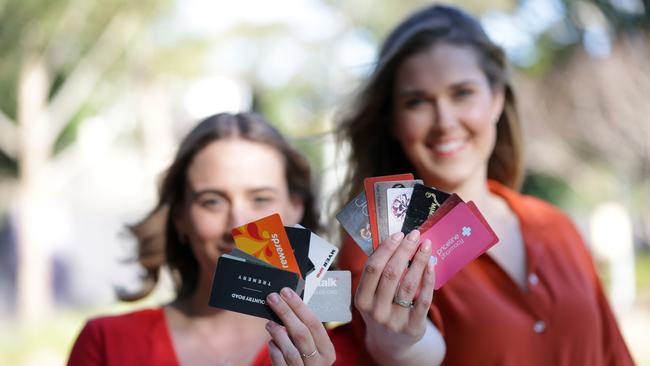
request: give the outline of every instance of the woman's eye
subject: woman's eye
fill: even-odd
[[[224,206],[226,203],[224,199],[218,198],[206,198],[199,201],[200,205],[205,208],[215,209]]]
[[[273,201],[272,197],[264,196],[260,196],[258,197],[254,197],[254,200],[255,204],[260,204],[260,205],[269,203]]]
[[[470,96],[474,93],[473,90],[469,89],[459,89],[461,90],[457,90],[454,95],[457,99],[462,99]]]
[[[423,103],[425,99],[421,98],[410,98],[406,100],[404,104],[406,108],[410,108],[409,109],[417,107]]]

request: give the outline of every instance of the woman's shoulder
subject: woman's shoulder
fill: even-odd
[[[566,213],[556,206],[548,202],[536,197],[518,192],[497,182],[490,181],[490,190],[503,198],[519,218],[521,220],[531,225],[548,228],[548,225],[551,225],[563,227],[567,225],[572,228],[574,227],[573,220]]]
[[[132,328],[137,327],[139,328],[146,325],[156,325],[164,321],[164,312],[162,308],[148,308],[117,315],[109,315],[96,317],[88,321],[87,326],[95,328],[98,328],[110,330],[118,330],[128,328],[130,332]]]

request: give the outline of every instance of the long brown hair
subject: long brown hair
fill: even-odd
[[[520,123],[516,110],[514,95],[508,79],[508,67],[504,51],[490,40],[477,20],[470,15],[454,7],[437,5],[415,12],[396,27],[383,43],[375,69],[347,108],[339,122],[339,139],[350,143],[350,151],[348,173],[342,201],[347,202],[362,190],[364,177],[411,172],[415,172],[398,141],[392,135],[393,114],[392,93],[397,72],[401,64],[412,55],[442,43],[472,47],[478,56],[480,65],[492,88],[503,88],[505,96],[504,110],[498,120],[496,144],[488,163],[488,177],[517,190],[522,181],[523,158]]]
[[[183,244],[172,217],[180,211],[186,199],[187,171],[194,158],[204,147],[217,140],[226,138],[237,137],[267,145],[277,150],[284,158],[285,175],[290,195],[302,199],[304,206],[304,213],[300,224],[315,231],[319,228],[319,219],[312,188],[311,174],[308,161],[299,153],[291,147],[285,138],[264,118],[254,113],[240,113],[236,114],[222,113],[207,118],[199,123],[183,140],[171,165],[164,174],[160,191],[158,204],[151,212],[139,222],[128,227],[138,241],[137,261],[145,270],[142,289],[136,293],[118,293],[120,299],[130,301],[141,299],[149,294],[154,288],[158,280],[161,267],[166,264],[172,272],[178,298],[188,297],[194,292],[198,279],[198,263],[189,245]]]

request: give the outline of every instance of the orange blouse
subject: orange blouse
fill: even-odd
[[[504,199],[519,219],[526,253],[527,265],[528,291],[523,291],[490,256],[484,254],[466,266],[439,290],[435,293],[429,316],[445,338],[447,350],[443,365],[632,365],[633,361],[602,290],[594,265],[581,237],[570,219],[556,208],[538,199],[520,194],[494,181],[489,181],[490,190]],[[353,289],[357,288],[366,257],[351,239],[346,238],[339,257],[339,266],[353,272]],[[355,311],[352,326],[359,342],[363,339],[364,325],[359,313]]]

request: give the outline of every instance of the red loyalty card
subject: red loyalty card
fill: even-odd
[[[376,213],[376,202],[374,184],[377,182],[390,181],[411,180],[414,178],[413,174],[410,173],[406,174],[401,174],[364,178],[364,188],[366,196],[368,212],[372,238],[373,248],[376,249],[379,244],[379,238]]]
[[[436,278],[435,289],[442,287],[449,279],[466,265],[481,255],[492,246],[498,242],[498,238],[473,203],[460,202],[432,226],[421,235],[421,240],[431,239],[432,247],[432,256],[436,264],[435,268]]]
[[[450,211],[455,208],[458,203],[463,202],[461,198],[456,194],[452,194],[441,206],[418,227],[418,230],[422,233],[426,231],[434,225]]]

